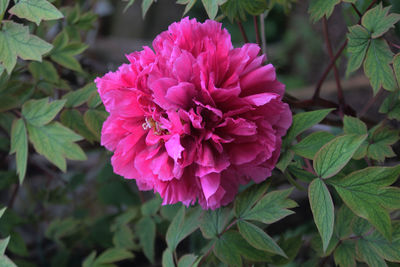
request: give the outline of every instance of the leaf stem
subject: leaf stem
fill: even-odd
[[[337,94],[339,105],[339,114],[342,119],[343,117],[345,105],[345,101],[342,87],[340,79],[340,75],[336,65],[335,60],[333,66],[334,75],[337,87]],[[324,16],[323,19],[323,32],[326,45],[330,59],[331,59],[332,62],[334,58],[333,51],[329,36],[329,31],[326,16]]]
[[[257,16],[253,16],[253,22],[255,31],[256,39],[257,44],[260,46],[261,49],[262,46],[260,32],[260,30],[258,24]]]
[[[240,30],[242,37],[245,43],[249,43],[249,41],[243,26],[241,22],[239,21],[237,21],[238,26]]]
[[[268,54],[267,56],[267,46],[265,30],[265,19],[267,18],[269,11],[264,12],[266,13],[260,14],[259,18],[260,20],[261,42],[262,42],[262,50],[264,55],[265,55],[267,61]]]
[[[360,11],[358,9],[354,3],[351,4],[354,10],[361,19],[362,15]]]

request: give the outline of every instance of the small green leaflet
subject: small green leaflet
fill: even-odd
[[[400,88],[400,53],[399,53],[395,55],[393,59],[393,67],[395,74],[397,80],[398,88]]]
[[[52,63],[48,61],[44,60],[41,62],[31,62],[28,66],[28,68],[31,73],[35,79],[35,80],[40,81],[42,80],[50,82],[56,84],[58,83],[60,78],[57,71]]]
[[[260,228],[253,224],[249,222],[239,220],[237,224],[239,231],[243,238],[247,240],[248,243],[259,250],[266,251],[271,253],[280,255],[287,258],[285,253],[271,237]]]
[[[228,231],[221,236],[215,243],[213,251],[217,258],[230,266],[242,266],[242,260],[240,255],[241,253],[237,246],[239,244],[241,237],[237,232],[232,231]]]
[[[97,254],[96,251],[94,251],[90,253],[84,260],[82,264],[82,267],[92,267]]]
[[[255,16],[262,14],[268,7],[268,4],[266,0],[227,0],[221,7],[224,14],[232,21],[235,19],[237,20],[244,21],[246,20],[246,14],[249,14]],[[225,1],[219,1],[220,5]]]
[[[177,3],[178,4],[186,5],[183,15],[183,16],[187,14],[192,8],[196,2],[196,0],[178,0]]]
[[[308,191],[309,200],[315,223],[320,234],[322,239],[323,247],[324,252],[325,252],[331,239],[333,233],[334,225],[334,207],[332,199],[328,189],[325,184],[321,179],[317,178],[311,182],[309,186]]]
[[[134,242],[134,236],[132,231],[130,227],[126,225],[120,225],[115,231],[113,237],[113,243],[116,248],[121,248],[131,250],[131,249],[135,249],[137,245]]]
[[[174,261],[171,249],[167,247],[163,253],[162,258],[162,266],[165,267],[175,267]]]
[[[96,92],[96,86],[94,83],[90,83],[85,86],[84,87],[74,91],[72,91],[68,93],[63,96],[63,99],[67,99],[66,105],[64,106],[69,108],[76,107],[82,105],[89,100],[89,98],[93,92]]]
[[[44,156],[61,170],[65,172],[66,170],[66,158],[73,160],[85,160],[86,156],[82,149],[77,144],[73,143],[82,139],[82,137],[57,122],[52,122],[46,125],[38,127],[33,125],[28,124],[29,139],[38,153]]]
[[[46,0],[19,0],[9,11],[9,13],[13,14],[21,18],[24,18],[31,21],[36,23],[38,26],[42,20],[53,20],[63,18],[63,14],[54,6]]]
[[[367,135],[360,136],[358,135],[345,135],[337,137],[322,147],[317,153],[314,158],[313,163],[314,169],[317,174],[322,178],[329,178],[333,176],[341,170],[345,166],[362,143],[366,139]]]
[[[337,265],[341,267],[351,267],[356,266],[355,256],[356,254],[355,245],[353,242],[345,240],[335,249],[334,254],[334,260],[336,264]]]
[[[82,71],[81,65],[75,57],[76,55],[80,54],[88,48],[86,44],[78,42],[69,42],[69,38],[67,32],[62,30],[56,37],[53,42],[54,48],[50,54],[51,59],[59,64],[64,67],[76,71]]]
[[[129,1],[126,5],[123,11],[124,13],[134,4],[135,0],[129,0]]]
[[[146,14],[148,11],[151,5],[153,4],[154,0],[142,0],[141,9],[142,7],[142,15],[143,19],[145,18]]]
[[[143,249],[143,251],[145,255],[152,264],[154,264],[155,258],[154,260],[155,250],[156,225],[153,220],[152,218],[145,216],[147,217],[142,217],[136,224],[137,233],[139,237],[140,243]]]
[[[0,32],[0,61],[6,69],[9,75],[13,69],[16,65],[17,57],[19,57],[25,60],[29,60],[42,61],[42,55],[48,52],[52,49],[52,45],[33,35],[30,35],[28,27],[20,24],[9,21],[3,21],[3,26]]]
[[[112,263],[124,260],[125,259],[133,258],[134,256],[132,253],[124,249],[118,248],[110,248],[105,251],[101,254],[99,256],[94,262],[93,265],[96,266],[102,266],[99,264],[105,264]]]
[[[98,140],[96,135],[90,130],[89,130],[84,121],[82,114],[78,110],[74,109],[66,109],[61,112],[60,116],[60,120],[63,125],[73,130],[85,138],[87,141],[92,142],[96,140]]]
[[[235,201],[234,204],[234,212],[236,217],[239,218],[244,214],[250,210],[255,204],[266,192],[270,184],[269,182],[265,182],[261,184],[256,184],[248,188],[242,192],[237,196]]]
[[[4,0],[0,1],[0,23],[3,18],[7,8],[9,4],[9,0]],[[1,71],[0,74],[1,76]]]
[[[193,254],[186,254],[181,257],[178,262],[178,267],[197,267],[199,262],[199,260],[200,258]]]
[[[108,112],[92,109],[88,109],[85,113],[83,118],[86,125],[89,130],[96,136],[97,140],[100,140],[100,138],[102,126],[104,122],[108,116]]]
[[[209,18],[213,20],[216,16],[218,11],[218,4],[216,0],[202,0],[203,5],[207,13]]]
[[[370,45],[364,62],[364,71],[366,75],[369,79],[373,89],[374,95],[378,92],[381,87],[389,91],[393,91],[397,88],[397,84],[394,78],[393,71],[390,65],[391,61],[392,63],[393,54],[385,40],[381,39],[374,39],[370,41]]]
[[[308,11],[313,22],[315,22],[319,20],[324,16],[328,17],[329,18],[333,11],[335,6],[341,2],[345,2],[354,3],[357,1],[355,0],[311,0],[310,6],[308,10]]]
[[[20,184],[22,184],[26,173],[28,154],[28,144],[27,131],[23,119],[16,119],[13,123],[11,134],[11,147],[10,154],[16,153],[16,158],[17,172],[19,179]]]
[[[320,131],[321,132],[316,132],[309,135],[298,143],[291,147],[291,148],[296,154],[306,158],[309,159],[313,159],[315,155],[320,149],[321,147],[336,137],[334,135],[328,132]]]
[[[383,102],[379,110],[380,113],[385,113],[389,119],[395,119],[399,121],[400,121],[400,108],[399,93],[398,89],[397,91],[390,93]],[[400,64],[398,67],[400,68]]]
[[[369,266],[372,266],[387,267],[387,264],[375,250],[369,246],[367,242],[362,239],[358,240],[357,241],[357,248],[356,250],[358,258],[359,258]]]
[[[362,24],[365,28],[369,30],[373,39],[377,38],[381,36],[385,33],[391,28],[393,28],[396,23],[400,20],[400,14],[393,13],[388,15],[389,9],[390,11],[391,6],[386,6],[388,7],[383,8],[382,3],[381,3],[375,7],[376,8],[371,9],[364,14],[362,18]]]
[[[56,100],[49,103],[49,99],[47,98],[36,100],[30,100],[25,103],[22,107],[22,114],[26,121],[30,124],[36,126],[42,126],[46,124],[53,120],[63,107],[66,101],[67,100]]]
[[[224,208],[220,208],[216,210],[211,210],[205,211],[203,215],[201,220],[200,229],[204,237],[210,239],[215,237],[222,233],[222,232],[227,225],[232,216],[230,209]]]
[[[10,236],[6,237],[8,238],[0,239],[0,256],[3,256],[5,252],[5,251],[10,239]]]
[[[319,110],[300,113],[293,116],[293,121],[292,125],[284,139],[283,144],[283,146],[287,146],[291,144],[291,143],[296,137],[297,136],[304,131],[323,120],[333,109],[323,109]]]
[[[388,157],[394,157],[396,154],[392,151],[391,145],[395,144],[398,140],[399,136],[399,132],[383,126],[384,125],[380,124],[370,130],[369,144],[367,149],[367,153],[368,157],[378,161],[382,162]]]
[[[375,226],[378,231],[381,232],[386,239],[390,240],[392,231],[391,221],[387,210],[394,210],[400,208],[400,191],[397,187],[388,187],[396,181],[400,173],[400,165],[395,167],[371,167],[356,171],[344,177],[335,177],[326,181],[333,185],[340,196],[347,206],[358,216],[368,220],[371,224]]]
[[[366,124],[359,119],[354,117],[349,116],[345,115],[343,121],[344,126],[343,129],[346,134],[351,134],[364,135],[368,133],[368,130]]]
[[[349,28],[349,34],[347,35],[348,41],[348,51],[350,55],[348,64],[346,72],[347,75],[356,70],[362,65],[370,43],[370,34],[366,29],[359,25],[355,25]]]

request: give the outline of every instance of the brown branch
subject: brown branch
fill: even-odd
[[[262,47],[260,32],[258,24],[257,16],[253,16],[254,30],[255,28],[256,41],[260,48]]]
[[[354,10],[361,19],[362,15],[361,13],[355,5],[353,2],[352,4],[351,4]]]
[[[237,21],[237,23],[239,27],[241,34],[245,43],[249,43],[249,41],[244,29],[244,28],[241,22],[239,21]]]
[[[345,105],[345,101],[342,87],[340,79],[340,75],[336,65],[335,60],[333,66],[334,75],[337,87],[337,93],[339,105],[339,113],[342,118],[343,114]],[[329,31],[326,16],[324,16],[323,19],[323,32],[325,41],[330,59],[331,59],[332,62],[334,58],[333,51],[329,36]]]
[[[375,102],[381,95],[383,92],[384,91],[382,87],[375,96],[368,101],[368,102],[363,108],[360,112],[358,116],[358,118],[362,118]]]

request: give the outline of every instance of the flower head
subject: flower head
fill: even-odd
[[[179,22],[171,24],[168,30],[157,36],[153,43],[153,50],[148,47],[126,56],[130,63],[122,65],[116,72],[109,72],[104,77],[95,79],[100,95],[106,109],[110,114],[103,126],[101,140],[102,145],[114,152],[112,159],[114,172],[128,179],[135,179],[140,190],[155,190],[163,199],[163,204],[182,202],[186,205],[194,204],[198,200],[202,207],[214,209],[231,202],[236,194],[239,185],[247,183],[252,180],[258,183],[270,176],[280,154],[281,138],[290,126],[292,118],[288,105],[282,101],[285,86],[277,80],[275,70],[271,64],[263,65],[265,57],[259,56],[260,48],[255,44],[246,44],[240,48],[233,48],[229,33],[221,28],[221,24],[210,20],[200,23],[193,19],[184,18]]]

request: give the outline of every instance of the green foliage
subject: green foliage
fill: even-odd
[[[223,12],[231,21],[236,20],[246,20],[246,16],[247,14],[255,16],[261,14],[268,8],[268,4],[266,0],[229,0],[225,1],[218,1],[221,2],[227,2],[223,4],[221,8]]]
[[[311,19],[315,22],[319,20],[324,16],[328,17],[329,18],[333,11],[335,6],[341,2],[345,2],[354,3],[357,1],[355,0],[311,0],[310,6],[308,12],[310,13]]]
[[[366,12],[362,18],[362,24],[365,28],[369,30],[372,38],[376,38],[380,37],[396,24],[400,19],[400,14],[388,14],[389,10],[390,10],[391,6],[383,8],[382,3],[381,3],[374,8]]]
[[[19,0],[8,12],[16,16],[35,22],[38,26],[42,20],[54,20],[58,19],[63,18],[62,13],[54,6],[46,0]]]
[[[28,154],[28,143],[27,132],[26,128],[25,123],[22,119],[16,119],[13,123],[11,134],[11,145],[10,154],[16,153],[16,157],[17,171],[19,178],[20,185],[22,183],[26,173]]]

